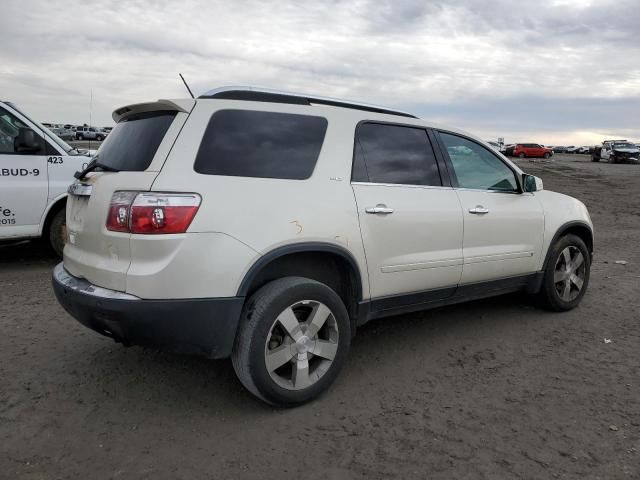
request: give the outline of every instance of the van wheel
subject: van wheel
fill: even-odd
[[[558,311],[565,311],[575,308],[580,302],[586,291],[590,275],[590,255],[584,241],[575,235],[569,234],[559,239],[552,245],[548,263],[545,270],[542,287],[539,295],[543,306],[549,310]]]
[[[349,350],[351,337],[349,315],[340,297],[325,284],[303,277],[286,277],[271,282],[261,288],[245,303],[232,355],[233,367],[241,383],[254,395],[272,405],[290,407],[307,402],[317,397],[330,386],[345,363]]]
[[[64,248],[66,241],[66,211],[63,207],[50,220],[47,233],[50,246],[57,256],[62,257]]]

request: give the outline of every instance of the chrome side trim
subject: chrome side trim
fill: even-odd
[[[427,185],[405,184],[378,183],[372,182],[351,182],[351,185],[368,186],[398,187],[418,188],[423,189],[446,190],[453,190],[453,187],[445,186],[431,186]]]
[[[134,301],[141,300],[140,298],[126,293],[100,287],[94,285],[84,279],[81,279],[70,274],[65,270],[62,261],[54,268],[53,275],[56,281],[65,288],[72,290],[79,293],[96,297],[120,300],[125,300]]]
[[[487,262],[523,258],[529,258],[534,256],[535,252],[531,251],[520,251],[516,252],[510,252],[499,254],[468,257],[464,258],[464,263],[467,264],[483,263]]]
[[[409,271],[426,269],[458,266],[463,265],[463,258],[453,258],[451,259],[436,260],[432,261],[408,264],[392,265],[382,266],[380,270],[384,273],[391,273]]]
[[[71,195],[80,196],[91,196],[93,186],[88,184],[80,183],[72,183],[68,188],[67,193]]]

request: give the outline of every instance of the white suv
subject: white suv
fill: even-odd
[[[246,88],[230,88],[211,91],[194,100],[165,100],[122,107],[114,112],[115,127],[90,166],[71,187],[67,215],[69,241],[64,252],[64,262],[54,269],[53,285],[60,304],[81,323],[124,344],[152,345],[217,358],[231,357],[239,379],[253,394],[274,405],[295,405],[312,399],[329,386],[343,365],[357,327],[372,319],[521,290],[535,294],[552,310],[568,310],[578,305],[587,288],[593,245],[593,228],[585,205],[569,196],[542,190],[542,181],[525,173],[476,137],[455,129],[436,126],[403,112],[337,100]]]

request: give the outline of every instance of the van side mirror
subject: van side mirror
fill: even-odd
[[[42,147],[40,139],[32,129],[25,127],[21,127],[17,136],[14,141],[14,153],[31,154],[35,154],[40,152]]]
[[[523,188],[525,192],[534,192],[543,190],[543,184],[542,180],[538,177],[531,175],[527,174],[523,174]]]

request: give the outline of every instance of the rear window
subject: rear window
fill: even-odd
[[[176,111],[157,111],[132,115],[120,121],[106,138],[96,154],[97,161],[121,171],[143,171],[148,168],[159,146],[176,115]]]
[[[194,166],[195,171],[201,174],[302,180],[310,177],[317,161],[325,136],[328,121],[322,117],[295,114],[240,110],[222,110],[215,113],[210,120],[203,137]]]

